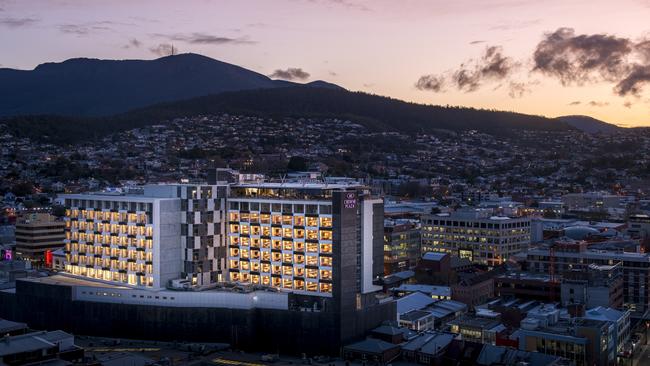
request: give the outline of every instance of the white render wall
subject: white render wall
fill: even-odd
[[[154,288],[164,288],[170,280],[179,278],[182,270],[180,218],[181,216],[179,199],[171,199],[169,200],[156,200],[154,203],[154,253],[153,251],[156,271],[154,273]]]

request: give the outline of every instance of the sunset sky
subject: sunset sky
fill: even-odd
[[[351,90],[359,90],[422,103],[458,105],[507,110],[550,116],[584,114],[623,126],[650,125],[650,0],[428,0],[250,0],[91,0],[0,0],[0,67],[31,69],[40,63],[78,57],[117,59],[151,59],[167,53],[171,44],[181,52],[195,52],[265,74],[297,81],[328,80]]]

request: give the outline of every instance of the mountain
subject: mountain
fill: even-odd
[[[608,123],[588,116],[578,115],[572,115],[568,116],[563,116],[555,118],[558,121],[560,121],[570,125],[582,131],[589,133],[607,133],[605,134],[620,132],[622,128],[613,124]]]
[[[151,60],[103,60],[83,58],[72,59],[59,63],[44,63],[29,71],[0,68],[0,116],[47,114],[78,116],[107,116],[158,103],[185,99],[230,91],[283,87],[301,85],[290,81],[273,80],[266,76],[237,66],[195,54],[182,54]],[[335,88],[341,87],[322,81],[315,81],[304,85],[316,87]]]
[[[225,113],[277,118],[291,117],[344,118],[362,124],[371,130],[380,132],[395,131],[415,135],[426,133],[435,133],[441,130],[454,131],[475,130],[501,136],[513,134],[518,130],[564,131],[575,129],[565,123],[543,117],[510,112],[417,104],[360,92],[352,92],[339,88],[320,88],[305,86],[259,89],[223,93],[180,101],[163,103],[108,117],[91,117],[31,116],[10,118],[3,121],[16,136],[63,144],[105,136],[111,133],[162,122],[173,118]]]

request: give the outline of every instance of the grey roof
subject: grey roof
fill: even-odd
[[[428,252],[424,254],[422,258],[425,260],[439,261],[443,258],[448,255],[447,253],[437,252]]]
[[[432,316],[431,312],[418,310],[413,310],[401,315],[400,316],[400,320],[409,321],[413,321]]]
[[[151,365],[156,362],[152,359],[148,358],[141,355],[131,353],[123,352],[119,352],[117,353],[108,353],[100,356],[97,360],[103,366],[142,366]]]
[[[443,300],[435,303],[434,307],[439,308],[446,309],[455,312],[462,311],[467,309],[467,305],[463,303],[457,301],[451,300]]]
[[[421,347],[420,352],[427,354],[434,355],[438,354],[439,352],[447,347],[455,337],[455,335],[447,333],[438,333],[435,337],[431,339],[425,344]]]
[[[59,341],[65,337],[73,337],[73,336],[62,331],[49,332],[41,331],[43,332],[38,332],[15,336],[8,337],[0,341],[0,356],[4,356],[18,353],[34,351],[52,348],[56,346],[54,342]]]
[[[345,350],[349,350],[367,353],[372,353],[379,354],[392,349],[399,348],[399,345],[392,344],[378,339],[369,338],[367,339],[344,347]]]
[[[555,363],[558,359],[558,357],[536,352],[530,352],[522,351],[505,347],[494,346],[486,343],[476,361],[477,365],[492,365],[496,364],[509,365],[515,365],[520,363],[524,363],[531,366],[546,366]]]
[[[418,310],[422,309],[435,302],[431,297],[420,292],[415,292],[403,297],[396,300],[397,306],[397,313],[402,314],[412,310]]]
[[[27,329],[27,325],[24,323],[19,323],[4,319],[0,319],[0,335],[3,335],[10,332],[16,331],[18,330]]]
[[[416,291],[432,295],[443,296],[447,297],[451,296],[451,291],[450,287],[446,286],[438,286],[418,284],[403,284],[398,287],[392,289],[393,291],[408,292],[416,292]]]

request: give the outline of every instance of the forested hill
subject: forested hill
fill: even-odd
[[[412,134],[431,133],[441,129],[454,131],[475,130],[496,135],[512,134],[518,130],[538,130],[557,131],[574,129],[566,123],[544,117],[508,112],[458,107],[447,107],[417,104],[360,92],[351,92],[341,89],[310,87],[296,87],[261,89],[231,92],[154,105],[114,116],[89,118],[52,116],[34,116],[16,117],[4,120],[11,132],[18,135],[56,143],[66,143],[99,137],[118,131],[157,123],[179,117],[226,113],[280,118],[285,117],[332,117],[350,119],[376,131],[395,131]]]

